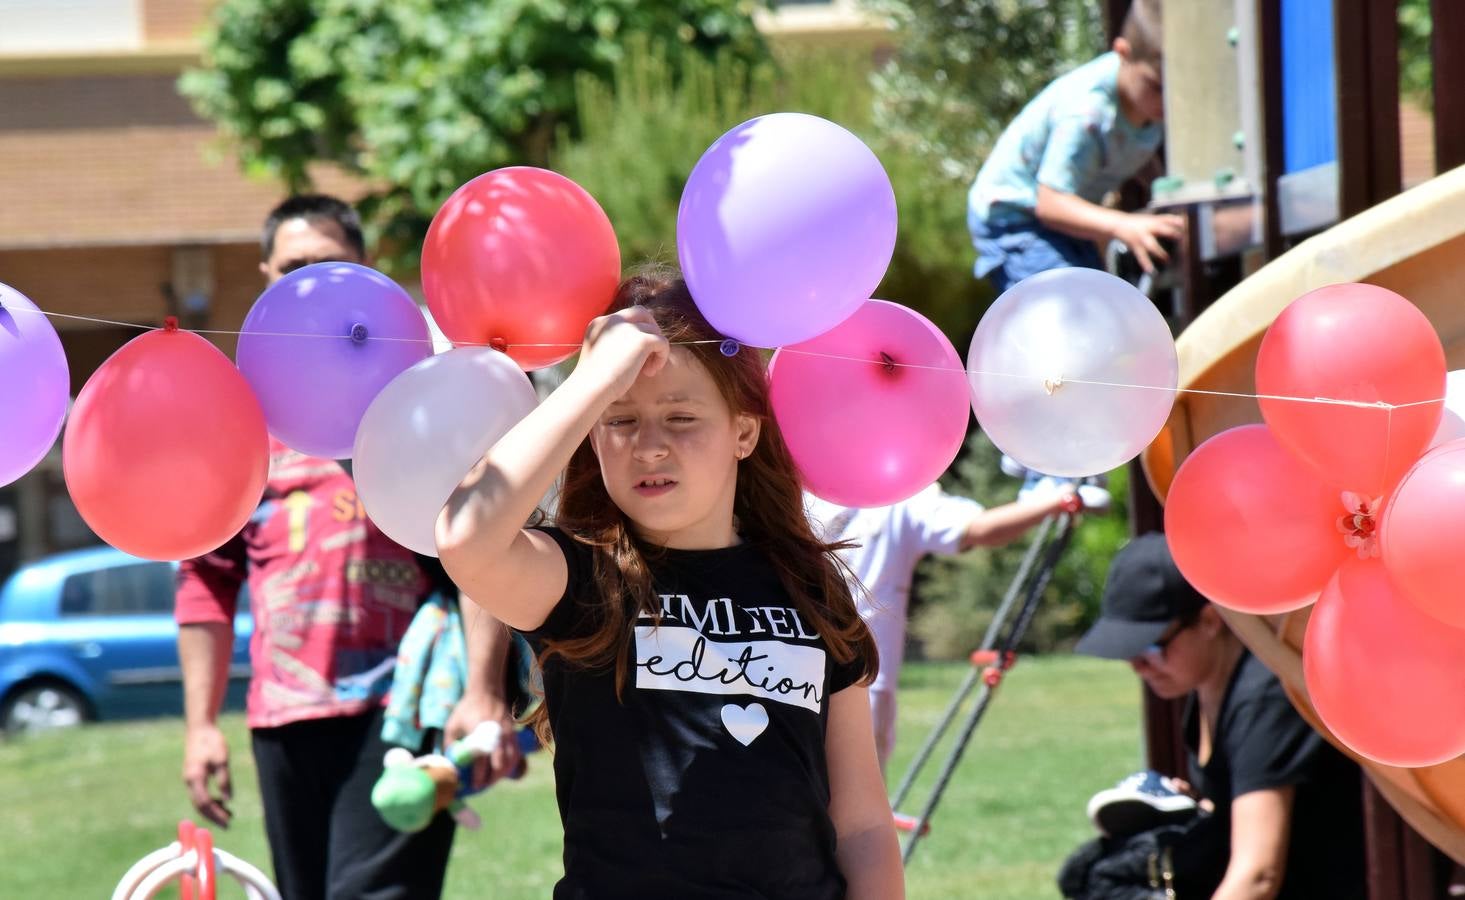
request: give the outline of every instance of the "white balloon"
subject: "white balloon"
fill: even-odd
[[[1447,372],[1447,377],[1444,407],[1439,427],[1430,444],[1431,448],[1465,437],[1465,369]]]
[[[1170,415],[1178,382],[1178,362],[1173,338],[1164,319],[1151,301],[1127,282],[1101,271],[1083,268],[1062,268],[1039,273],[1014,285],[994,302],[975,331],[967,360],[975,414],[980,426],[1000,449],[1033,471],[1067,477],[1081,477],[1103,473],[1132,459],[1153,440]]]
[[[412,551],[436,557],[434,533],[436,519],[454,489],[492,445],[536,406],[537,399],[529,378],[509,356],[490,348],[464,347],[427,358],[398,375],[382,389],[367,409],[355,437],[352,474],[367,514],[386,535]]]

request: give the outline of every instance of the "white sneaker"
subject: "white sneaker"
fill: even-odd
[[[1192,798],[1175,790],[1170,780],[1151,769],[1129,775],[1114,787],[1097,792],[1088,803],[1087,814],[1096,829],[1106,837],[1124,837],[1164,825],[1182,823],[1196,814],[1197,804]]]

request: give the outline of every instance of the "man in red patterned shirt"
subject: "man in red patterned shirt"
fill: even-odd
[[[400,640],[420,605],[435,590],[455,590],[438,566],[391,541],[367,518],[347,469],[335,460],[308,457],[271,438],[270,474],[262,504],[241,533],[214,553],[181,564],[176,600],[180,659],[184,675],[186,731],[183,777],[194,806],[206,818],[226,828],[230,818],[229,750],[217,723],[234,638],[232,626],[239,588],[248,581],[254,620],[247,713],[276,877],[285,898],[438,898],[455,829],[449,816],[440,814],[424,831],[404,835],[389,828],[370,805],[370,790],[383,768],[382,711]],[[364,249],[357,213],[338,199],[316,195],[290,198],[273,211],[264,225],[262,271],[269,283],[304,265],[328,260],[363,261]],[[468,685],[443,735],[451,741],[486,719],[499,719],[509,734],[512,722],[504,694],[508,631],[476,605],[464,604],[469,664]],[[516,743],[507,740],[494,760],[494,775],[510,772],[518,764]]]

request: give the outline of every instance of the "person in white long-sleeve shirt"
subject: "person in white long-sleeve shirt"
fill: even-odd
[[[895,744],[897,703],[896,693],[904,652],[909,595],[916,566],[925,554],[956,555],[976,547],[1007,545],[1050,516],[1063,511],[1078,513],[1084,504],[1070,486],[989,509],[968,498],[947,494],[934,484],[905,501],[887,506],[863,509],[840,506],[805,492],[805,507],[816,534],[827,542],[849,541],[859,545],[840,552],[840,556],[863,589],[852,585],[859,611],[873,633],[879,654],[879,675],[868,688],[882,772]]]

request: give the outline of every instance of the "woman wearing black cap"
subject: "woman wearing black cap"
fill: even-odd
[[[1127,661],[1156,695],[1168,699],[1187,698],[1183,733],[1188,753],[1190,790],[1210,812],[1210,831],[1224,864],[1224,875],[1209,895],[1214,900],[1300,900],[1365,898],[1360,780],[1357,767],[1322,739],[1294,710],[1280,683],[1229,629],[1219,612],[1184,580],[1172,560],[1163,535],[1154,532],[1134,539],[1116,556],[1105,584],[1100,619],[1075,647],[1078,653]]]

